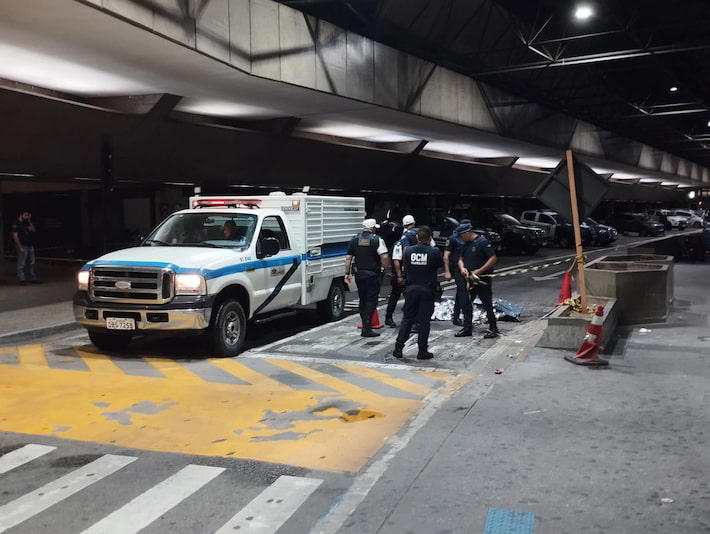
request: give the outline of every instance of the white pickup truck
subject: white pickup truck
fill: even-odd
[[[100,348],[109,350],[124,348],[136,334],[165,333],[200,333],[205,335],[213,352],[220,356],[231,357],[242,351],[248,321],[268,320],[294,308],[316,306],[325,319],[334,320],[343,315],[345,302],[344,259],[349,241],[362,227],[365,211],[364,198],[277,194],[265,196],[191,197],[189,209],[174,213],[153,230],[140,246],[112,252],[85,264],[78,274],[78,290],[74,298],[74,318],[86,328],[93,343]]]

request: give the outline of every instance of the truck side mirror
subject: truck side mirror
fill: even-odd
[[[273,237],[266,237],[260,240],[260,250],[258,254],[258,258],[263,258],[276,255],[280,251],[280,247],[279,243],[277,239]]]

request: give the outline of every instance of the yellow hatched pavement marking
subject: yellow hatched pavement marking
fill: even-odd
[[[267,376],[257,372],[236,361],[229,359],[208,359],[210,363],[239,378],[247,382],[251,385],[257,384],[277,390],[293,391],[293,389]]]
[[[90,372],[109,374],[118,374],[125,375],[122,369],[115,364],[108,355],[86,351],[78,347],[74,347],[76,351],[89,368]]]
[[[305,377],[314,382],[325,385],[338,392],[353,398],[360,398],[363,396],[372,396],[383,397],[376,393],[364,388],[359,387],[325,373],[316,370],[292,361],[276,359],[269,359],[269,362],[297,374]]]
[[[432,389],[422,385],[410,382],[405,379],[393,377],[387,374],[372,368],[352,364],[338,363],[336,365],[352,373],[374,379],[397,388],[423,397],[432,391]]]
[[[48,363],[45,355],[43,346],[40,344],[35,344],[31,345],[26,345],[18,346],[17,349],[18,361],[20,366],[33,366],[48,367]]]
[[[172,359],[149,357],[144,357],[143,359],[163,374],[167,378],[171,380],[185,383],[192,383],[197,382],[202,383],[206,382],[202,378],[190,371],[178,362]]]

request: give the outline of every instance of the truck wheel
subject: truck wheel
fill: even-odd
[[[131,335],[93,330],[89,330],[88,333],[90,339],[94,346],[99,349],[108,351],[125,349],[132,339]]]
[[[330,288],[326,299],[317,303],[317,309],[321,317],[325,320],[329,322],[337,320],[343,317],[345,312],[345,293],[343,285],[339,281],[334,281]]]
[[[207,334],[208,335],[211,347],[218,357],[236,357],[241,351],[245,340],[246,332],[246,317],[242,306],[237,300],[226,300],[221,303]]]

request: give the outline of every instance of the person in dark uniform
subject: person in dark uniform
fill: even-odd
[[[419,325],[418,336],[418,352],[417,359],[424,360],[433,358],[433,354],[428,351],[428,341],[431,316],[434,309],[434,291],[437,284],[437,270],[444,265],[441,254],[437,248],[430,245],[432,234],[428,227],[422,225],[417,234],[417,244],[404,248],[403,261],[406,277],[404,315],[396,341],[393,356],[401,359],[403,347],[411,332],[411,328],[415,322]]]
[[[485,339],[498,337],[499,334],[492,303],[492,279],[489,275],[493,273],[493,267],[497,260],[494,248],[484,236],[477,235],[470,224],[463,224],[456,230],[460,237],[465,243],[458,262],[459,271],[464,278],[472,273],[480,277],[482,283],[473,285],[462,303],[462,308],[464,315],[463,329],[456,333],[455,337],[466,337],[472,335],[473,301],[477,295],[480,299],[487,314],[489,329],[484,335]]]
[[[374,233],[377,226],[375,219],[368,219],[363,222],[363,231],[352,238],[349,244],[345,260],[345,281],[348,285],[351,279],[351,269],[353,257],[356,265],[355,279],[357,286],[359,298],[359,308],[362,324],[361,336],[366,337],[376,337],[381,335],[370,328],[371,320],[377,305],[380,288],[381,273],[385,271],[388,265],[389,258],[387,249],[383,239]]]
[[[465,281],[462,276],[458,267],[458,262],[465,242],[460,238],[455,229],[453,233],[447,240],[443,256],[444,266],[444,274],[445,280],[450,281],[453,276],[456,284],[456,291],[452,323],[456,326],[463,327],[463,323],[460,318],[461,310],[461,303],[465,301],[468,297],[466,292],[467,290]],[[460,224],[470,224],[470,219],[461,219]]]
[[[418,228],[415,227],[415,218],[411,215],[407,215],[402,219],[403,229],[402,237],[394,246],[392,254],[393,274],[393,281],[386,311],[385,324],[391,328],[396,328],[397,326],[393,319],[393,315],[395,311],[397,303],[404,289],[405,285],[404,279],[405,277],[402,267],[403,251],[407,246],[412,246],[417,244],[417,240]],[[435,242],[431,239],[429,244],[435,247]]]

